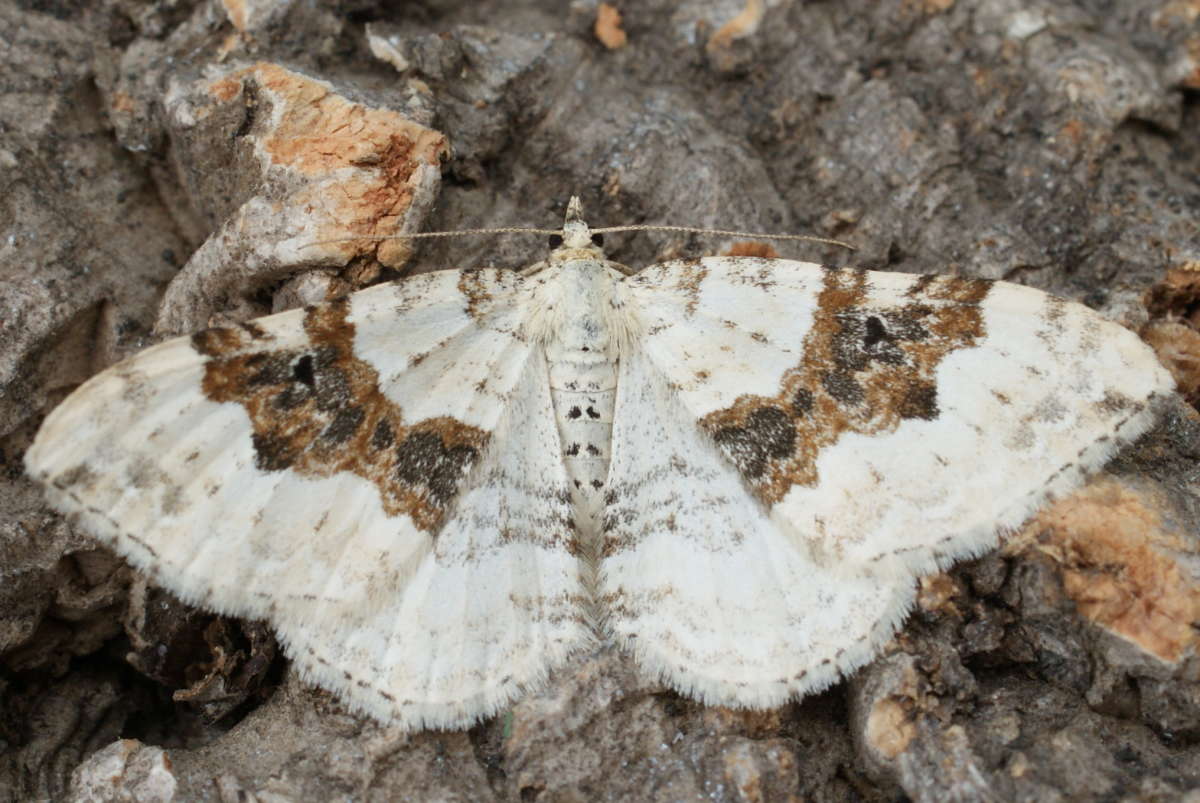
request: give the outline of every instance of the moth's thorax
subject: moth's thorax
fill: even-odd
[[[618,283],[623,276],[606,261],[588,258],[549,263],[539,275],[537,313],[531,318],[530,327],[534,338],[543,343],[549,360],[590,365],[614,361],[622,344],[628,340],[630,324],[625,315]]]

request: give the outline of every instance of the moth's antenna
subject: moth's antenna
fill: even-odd
[[[541,229],[516,227],[469,229],[450,231],[402,233],[383,235],[363,235],[323,240],[304,244],[303,248],[326,244],[361,241],[365,240],[378,241],[410,239],[424,239],[479,235],[510,234],[529,234],[548,235],[561,234],[561,229]]]
[[[856,252],[856,247],[840,240],[803,235],[774,234],[661,225],[628,225],[590,229],[593,234],[613,233],[629,231],[654,231],[702,234],[765,240],[805,241],[837,246]],[[328,244],[369,240],[376,241],[442,238],[477,235],[518,234],[555,235],[562,234],[562,229],[543,229],[516,227],[469,229],[450,231],[402,233],[383,235],[364,235],[318,241],[304,244],[305,248]]]
[[[691,233],[756,239],[775,240],[806,241],[838,246],[854,251],[856,247],[839,240],[805,235],[769,234],[750,232],[663,225],[626,225],[591,229],[591,233],[612,233],[628,231],[657,231],[681,233]]]

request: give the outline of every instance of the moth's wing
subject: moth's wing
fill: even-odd
[[[623,282],[622,300],[641,335],[621,362],[606,515],[602,595],[611,602],[610,625],[650,667],[661,671],[674,685],[719,702],[764,706],[821,686],[866,660],[904,616],[916,576],[992,547],[1004,529],[1017,526],[1051,494],[1068,490],[1153,422],[1152,400],[1173,387],[1169,376],[1135,335],[1081,307],[1014,284],[830,269],[805,263],[747,258],[713,258],[655,266]]]
[[[304,675],[344,697],[355,707],[406,727],[459,726],[495,711],[590,637],[580,609],[580,584],[565,472],[560,460],[544,358],[525,341],[521,326],[529,290],[513,273],[433,273],[364,291],[343,300],[161,344],[91,379],[49,415],[26,458],[28,472],[44,483],[50,501],[182,598],[222,612],[270,620]]]
[[[827,687],[843,673],[868,661],[877,645],[892,634],[910,607],[913,591],[911,579],[824,565],[750,493],[742,477],[696,421],[644,349],[637,349],[621,358],[603,532],[600,598],[607,606],[607,627],[641,664],[684,693],[714,704],[765,707],[781,704],[792,695]]]

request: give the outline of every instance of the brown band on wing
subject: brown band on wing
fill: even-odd
[[[847,432],[873,434],[891,431],[906,419],[934,419],[939,415],[936,370],[940,362],[952,351],[973,346],[985,333],[980,306],[991,286],[989,281],[944,277],[916,278],[901,304],[869,305],[869,275],[867,271],[827,269],[811,329],[804,339],[801,363],[784,375],[780,392],[774,397],[744,395],[728,408],[710,413],[700,421],[766,505],[779,501],[792,485],[814,486],[818,480],[816,466],[820,452]]]
[[[480,319],[495,299],[494,294],[495,278],[490,271],[474,271],[469,270],[461,272],[458,284],[458,290],[467,300],[466,313],[473,319]]]
[[[191,339],[196,350],[209,357],[202,386],[205,396],[215,402],[240,403],[251,419],[256,466],[263,471],[291,470],[311,477],[328,477],[340,472],[350,472],[376,485],[387,515],[408,514],[420,530],[436,531],[468,470],[475,464],[488,440],[488,433],[445,416],[406,425],[402,410],[380,391],[377,370],[353,354],[354,326],[348,319],[349,301],[340,300],[307,309],[304,324],[310,343],[303,349],[270,349],[270,339],[243,327],[224,327],[199,332]]]

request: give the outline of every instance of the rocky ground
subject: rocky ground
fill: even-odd
[[[1194,0],[851,0],[837,3],[794,0],[641,0],[613,7],[586,1],[342,3],[0,0],[0,798],[101,800],[622,800],[1169,800],[1200,787],[1200,496],[1198,492],[1200,352],[1200,4]],[[517,268],[542,257],[545,238],[461,238],[423,245],[327,242],[346,233],[557,223],[571,194],[579,194],[594,224],[655,223],[806,233],[853,242],[858,252],[808,244],[774,248],[808,260],[1011,280],[1077,299],[1141,332],[1176,374],[1183,396],[1163,410],[1160,424],[1083,489],[1042,512],[998,551],[923,582],[916,612],[878,660],[824,693],[767,713],[704,707],[642,677],[611,647],[578,658],[547,687],[468,731],[404,735],[356,717],[292,676],[268,625],[216,617],[176,602],[47,509],[20,459],[45,413],[90,374],[169,335],[308,303],[406,273],[485,264]],[[610,256],[631,266],[729,248],[721,239],[632,233],[609,239]]]

